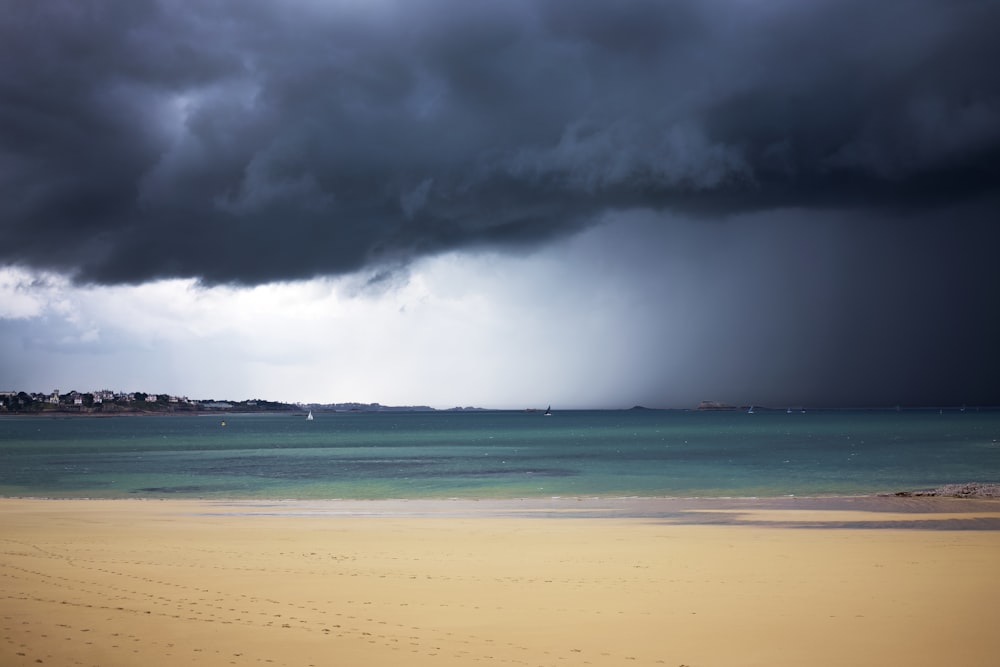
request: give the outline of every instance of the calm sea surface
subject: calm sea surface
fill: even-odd
[[[225,427],[218,416],[82,417],[0,417],[0,495],[64,497],[181,497],[270,499],[503,498],[569,496],[709,496],[852,495],[925,488],[966,481],[1000,482],[1000,410],[964,411],[805,411],[707,412],[685,411],[565,411],[549,417],[527,412],[320,413],[310,422],[301,415],[225,415]]]

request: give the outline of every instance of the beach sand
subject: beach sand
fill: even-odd
[[[985,667],[1000,664],[996,609],[1000,588],[1000,504],[909,500],[907,505],[825,509],[716,503],[685,505],[654,517],[606,516],[599,501],[580,508],[570,500],[515,512],[516,504],[225,503],[205,501],[0,499],[0,665],[254,665],[299,667],[337,665],[667,665],[673,667],[901,665]]]

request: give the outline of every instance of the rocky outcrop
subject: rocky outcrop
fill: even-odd
[[[899,497],[944,497],[967,498],[1000,498],[1000,484],[990,483],[969,482],[962,484],[951,484],[929,490],[898,492],[892,495]]]

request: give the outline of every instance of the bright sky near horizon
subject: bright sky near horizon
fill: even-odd
[[[701,400],[782,405],[1000,405],[1000,82],[995,75],[1000,3],[979,0],[822,0],[815,2],[528,0],[481,4],[446,0],[370,3],[246,0],[195,4],[172,0],[18,4],[0,22],[0,390],[139,390],[211,398],[497,407],[692,407]]]

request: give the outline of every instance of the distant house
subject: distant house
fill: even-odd
[[[95,404],[100,404],[106,401],[114,401],[115,397],[115,393],[113,391],[105,389],[93,393],[94,401]]]
[[[49,397],[48,396],[47,402],[51,404],[58,405],[60,400],[59,394],[59,390],[55,389]]]

